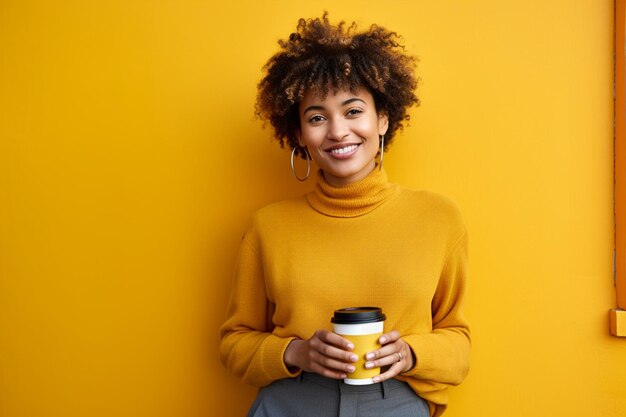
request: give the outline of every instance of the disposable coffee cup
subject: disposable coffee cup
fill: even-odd
[[[380,347],[378,339],[383,333],[384,321],[386,318],[381,308],[375,307],[353,307],[340,309],[335,311],[331,321],[334,327],[334,332],[349,340],[353,343],[354,348],[353,352],[358,356],[358,361],[353,364],[356,369],[343,380],[346,384],[355,385],[362,385],[373,384],[373,377],[380,374],[380,368],[365,369],[365,354],[372,351]]]

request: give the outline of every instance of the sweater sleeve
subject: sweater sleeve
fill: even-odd
[[[256,386],[264,386],[277,379],[297,376],[284,365],[283,355],[288,345],[294,338],[283,338],[272,334],[273,326],[271,321],[272,303],[267,299],[262,260],[258,252],[245,236],[241,245],[235,270],[233,286],[227,314],[227,319],[220,329],[221,342],[220,349],[220,359],[224,366],[247,383]]]
[[[461,383],[469,370],[470,348],[470,336],[469,327],[463,315],[463,308],[467,284],[468,257],[467,240],[467,235],[465,231],[448,254],[442,269],[438,285],[431,304],[433,325],[432,332],[425,334],[403,336],[404,340],[409,344],[416,357],[416,363],[414,367],[402,375],[427,381],[432,384],[457,385]]]

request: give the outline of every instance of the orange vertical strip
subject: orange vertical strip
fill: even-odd
[[[615,7],[615,200],[616,232],[615,241],[616,251],[615,255],[617,306],[621,309],[626,309],[626,131],[626,114],[625,55],[625,26],[626,0],[616,0]]]

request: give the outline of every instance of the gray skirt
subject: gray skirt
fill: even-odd
[[[425,400],[421,398],[404,382],[393,379],[375,384],[358,386],[345,384],[340,380],[329,379],[317,374],[303,372],[300,376],[276,381],[260,390],[256,399],[248,412],[247,417],[377,417],[385,416],[402,417],[429,417],[429,408]]]

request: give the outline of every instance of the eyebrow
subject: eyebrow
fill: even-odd
[[[325,110],[325,107],[318,105],[313,105],[308,107],[303,111],[303,115],[310,111],[321,111]],[[366,105],[365,101],[357,97],[356,97],[345,100],[341,104],[342,108],[343,107],[357,101],[361,102]]]

